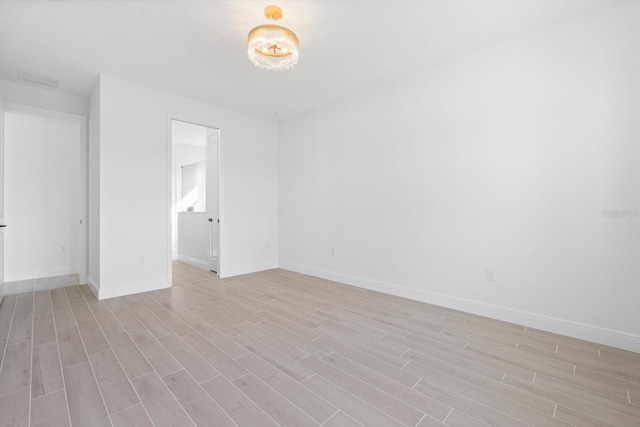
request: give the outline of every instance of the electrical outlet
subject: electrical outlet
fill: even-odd
[[[490,281],[495,282],[496,280],[495,270],[490,268],[487,268],[486,271],[486,281]]]
[[[60,248],[60,252],[62,253],[66,252],[66,247],[65,245],[61,245]]]
[[[336,252],[335,248],[331,248],[330,247],[329,252],[330,257],[336,257]]]
[[[139,262],[139,264],[144,264],[145,260],[145,257],[141,255],[138,260]]]

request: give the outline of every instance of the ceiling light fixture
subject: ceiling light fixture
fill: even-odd
[[[298,39],[295,33],[286,27],[275,24],[284,16],[280,7],[271,5],[265,8],[264,13],[266,19],[266,23],[255,27],[248,33],[248,56],[253,64],[263,69],[272,70],[286,70],[291,68],[297,64],[299,53],[299,44]]]

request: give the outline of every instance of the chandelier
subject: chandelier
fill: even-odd
[[[299,53],[299,44],[298,39],[295,33],[286,27],[276,24],[283,16],[281,8],[277,6],[267,6],[264,11],[266,22],[262,25],[254,27],[248,34],[248,57],[253,64],[263,69],[272,70],[286,70],[291,68],[297,64]]]

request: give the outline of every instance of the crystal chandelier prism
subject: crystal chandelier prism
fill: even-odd
[[[277,6],[267,6],[264,11],[266,19],[265,23],[251,29],[248,35],[248,56],[251,62],[258,67],[269,70],[286,70],[295,66],[298,62],[299,50],[299,44],[298,39],[295,33],[284,26],[275,24],[282,18],[282,10]]]

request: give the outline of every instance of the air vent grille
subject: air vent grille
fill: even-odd
[[[59,79],[57,79],[41,74],[29,71],[23,70],[18,70],[18,80],[34,84],[55,88],[58,88],[60,83]]]

